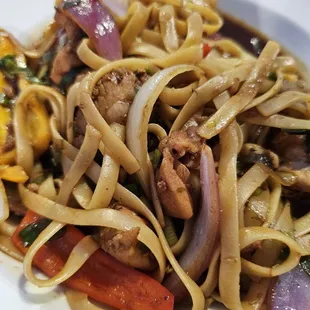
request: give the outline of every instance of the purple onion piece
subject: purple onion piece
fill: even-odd
[[[63,0],[59,6],[61,12],[78,24],[81,29],[85,32],[94,46],[98,55],[112,61],[117,60],[122,58],[122,49],[119,32],[113,18],[109,12],[98,0]]]
[[[200,165],[200,173],[201,191],[202,195],[201,200],[201,206],[194,225],[191,242],[181,256],[179,260],[180,265],[191,278],[196,282],[202,274],[209,266],[215,248],[219,240],[220,214],[220,204],[217,175],[215,169],[213,157],[211,149],[205,145],[202,151]],[[187,290],[179,278],[176,273],[172,273],[164,283],[164,286],[174,294],[176,301],[180,301],[186,296]]]
[[[282,275],[280,275],[274,285],[273,285],[267,298],[267,305],[269,310],[281,310],[288,309],[301,310],[310,309],[310,278],[308,274],[306,274],[302,267],[299,265],[290,271]]]

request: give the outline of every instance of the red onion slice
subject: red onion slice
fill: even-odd
[[[122,49],[119,32],[113,18],[106,8],[96,0],[63,0],[59,6],[61,12],[78,24],[82,30],[86,33],[90,40],[93,44],[99,56],[103,57],[109,60],[116,60],[122,58]]]
[[[180,258],[179,262],[181,266],[190,277],[196,282],[202,274],[209,266],[216,244],[219,239],[220,205],[219,193],[217,175],[215,170],[214,161],[211,149],[205,145],[202,151],[200,165],[200,177],[202,196],[202,203],[194,225],[191,242],[190,243]],[[186,289],[178,276],[173,272],[167,279],[164,284],[174,295],[176,301],[180,301],[186,294]]]
[[[268,309],[271,310],[289,309],[300,310],[310,309],[310,276],[305,273],[302,267],[299,265],[295,267],[295,268],[288,272],[279,276],[278,279],[272,288],[267,301]]]

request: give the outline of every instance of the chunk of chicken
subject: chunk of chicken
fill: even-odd
[[[139,70],[141,71],[133,72],[124,68],[118,68],[106,74],[101,78],[93,89],[92,98],[98,110],[105,120],[110,124],[116,122],[125,125],[127,120],[128,111],[138,89],[149,78],[145,71]],[[83,139],[83,135],[85,134],[86,122],[81,111],[77,110],[75,118],[76,130],[76,147]],[[82,135],[82,137],[78,136]]]
[[[167,214],[173,217],[184,219],[190,219],[193,215],[193,205],[191,196],[189,190],[189,179],[190,173],[187,167],[174,158],[170,152],[167,146],[163,151],[163,159],[160,167],[157,174],[157,189],[160,200],[166,213]]]
[[[281,162],[295,170],[301,169],[310,166],[310,153],[306,152],[305,141],[305,135],[299,135],[291,134],[281,131],[279,132],[272,141],[270,147],[280,158]]]
[[[193,126],[184,131],[182,130],[173,132],[171,135],[165,138],[160,142],[159,146],[159,150],[162,151],[167,148],[174,158],[179,160],[189,168],[195,168],[199,167],[200,155],[202,145],[204,140],[196,134],[197,126]]]
[[[154,256],[144,245],[139,242],[137,238],[140,230],[138,227],[132,229],[128,231],[120,231],[112,228],[100,227],[99,241],[102,249],[121,262],[129,266],[143,270],[148,271],[156,269],[158,265]],[[125,213],[130,216],[144,223],[142,219],[133,212],[122,205],[118,204],[114,206],[114,210],[115,209]]]
[[[55,21],[59,26],[65,30],[67,37],[67,42],[57,54],[53,62],[50,76],[52,81],[57,84],[60,83],[64,75],[74,68],[81,66],[82,64],[76,53],[76,49],[83,35],[83,31],[79,27],[78,25],[69,18],[59,12],[56,12],[55,17]]]

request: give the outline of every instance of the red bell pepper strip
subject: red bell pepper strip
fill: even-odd
[[[210,44],[204,43],[203,46],[203,58],[204,58],[208,55],[212,48],[208,45]]]
[[[159,283],[150,277],[134,269],[124,265],[100,249],[95,252],[75,274],[63,283],[68,287],[85,293],[90,297],[98,301],[119,309],[138,310],[153,310],[157,309],[166,310],[173,310],[174,298],[172,294]],[[54,276],[62,269],[72,250],[77,243],[84,238],[84,234],[72,225],[67,225],[65,232],[59,239],[51,240],[46,244],[40,248],[34,258],[34,265],[50,277]],[[19,232],[29,225],[38,221],[41,217],[29,210],[12,237],[13,242],[22,253],[26,254],[27,250],[20,237]]]

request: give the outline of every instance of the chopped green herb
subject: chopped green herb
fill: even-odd
[[[211,129],[211,128],[215,128],[216,126],[216,121],[212,121],[207,123],[207,127]]]
[[[76,68],[72,69],[64,75],[59,85],[59,88],[64,92],[74,81],[77,75],[81,72],[82,68]]]
[[[310,256],[306,256],[308,257],[303,257],[301,260],[300,264],[304,271],[310,276]]]
[[[25,228],[19,232],[19,235],[25,247],[28,247],[32,245],[32,244],[43,230],[51,223],[51,220],[43,218],[36,222],[28,225]]]
[[[165,272],[167,274],[169,274],[173,272],[174,271],[171,265],[169,263],[166,267]]]
[[[164,233],[167,241],[170,246],[171,246],[175,245],[178,241],[178,237],[177,237],[174,224],[170,218],[169,217],[165,217],[165,222]]]
[[[126,188],[131,192],[138,197],[140,197],[143,193],[142,189],[139,184],[135,183],[131,183],[126,185],[125,184],[125,188]]]
[[[57,167],[59,165],[61,157],[61,155],[60,151],[58,151],[55,147],[51,146],[50,149],[52,157],[51,158],[51,162],[54,167]]]
[[[161,159],[161,152],[157,149],[153,150],[155,151],[149,153],[150,159],[152,163],[154,169],[158,167],[160,163]]]
[[[27,225],[24,229],[19,232],[19,235],[25,247],[28,247],[32,245],[32,244],[37,238],[42,231],[52,222],[51,220],[46,218],[42,218],[37,221],[37,222]],[[50,240],[51,241],[56,240],[62,237],[66,231],[66,227],[64,227],[54,235]]]
[[[258,196],[262,193],[262,189],[259,187],[258,187],[253,194],[253,196]]]
[[[150,68],[146,68],[145,71],[148,75],[152,75],[153,73],[151,69]]]
[[[135,92],[138,93],[140,89],[140,86],[136,85],[133,87],[135,88]]]
[[[30,181],[32,183],[38,184],[39,185],[43,183],[43,182],[46,178],[44,174],[43,174],[39,176]]]
[[[277,74],[274,72],[269,72],[267,75],[268,79],[272,81],[276,81],[277,79]]]
[[[0,60],[0,69],[4,74],[7,78],[11,79],[15,78],[18,74],[20,74],[30,82],[32,83],[39,84],[45,84],[45,83],[41,81],[38,77],[36,77],[30,69],[24,65],[20,65],[17,63],[14,55],[7,55],[1,59]]]
[[[5,94],[1,93],[0,94],[0,105],[5,106],[9,106],[12,102]]]
[[[81,0],[67,0],[64,2],[63,9],[66,10],[70,8],[74,7],[80,4],[81,2]]]
[[[50,50],[44,54],[42,58],[42,59],[45,64],[49,64],[54,58],[56,54],[55,50]]]

